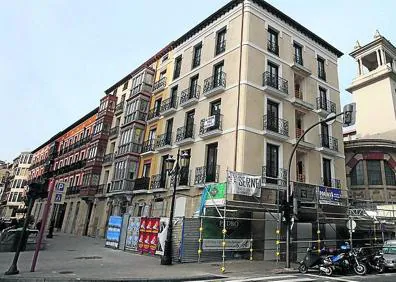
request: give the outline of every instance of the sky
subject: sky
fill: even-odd
[[[171,41],[179,37],[226,3],[228,0],[177,0],[157,1],[119,0],[115,1],[99,0],[91,0],[79,1],[75,0],[31,1],[16,0],[0,2],[0,33],[2,40],[0,47],[0,111],[2,119],[0,125],[0,160],[12,161],[20,152],[33,150],[54,135],[74,122],[99,105],[100,98],[104,96],[104,91]],[[396,9],[396,0],[336,0],[328,1],[306,0],[302,1],[280,0],[269,0],[268,2],[318,35],[346,54],[339,61],[339,75],[342,105],[351,101],[353,97],[344,90],[356,75],[355,62],[349,55],[358,39],[362,45],[371,41],[376,29],[396,45],[396,31],[391,23]]]

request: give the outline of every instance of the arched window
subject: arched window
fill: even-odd
[[[396,176],[394,171],[387,161],[384,161],[385,173],[386,180],[386,184],[389,185],[396,186]]]
[[[364,185],[364,174],[363,161],[359,161],[354,167],[352,170],[350,175],[351,179],[351,185]]]

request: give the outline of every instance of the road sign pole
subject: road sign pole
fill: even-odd
[[[42,222],[40,230],[38,237],[36,241],[36,246],[34,255],[31,267],[31,272],[34,272],[37,261],[38,256],[42,241],[44,230],[45,230],[48,216],[51,205],[52,196],[54,188],[55,181],[54,179],[50,179],[49,183],[47,200],[44,211],[43,212]]]

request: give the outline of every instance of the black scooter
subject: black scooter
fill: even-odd
[[[300,263],[298,269],[300,273],[307,273],[310,268],[318,268],[323,262],[324,257],[328,254],[327,250],[323,248],[319,251],[316,249],[308,248],[306,254],[304,258]]]

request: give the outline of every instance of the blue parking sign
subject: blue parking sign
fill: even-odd
[[[56,187],[56,190],[59,191],[63,192],[64,190],[64,183],[58,183]]]

